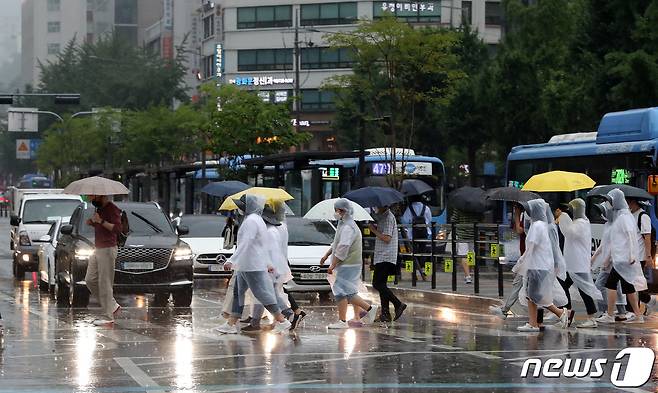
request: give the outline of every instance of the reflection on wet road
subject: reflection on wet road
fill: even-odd
[[[90,324],[96,304],[92,303],[89,309],[69,309],[56,306],[54,299],[39,290],[31,275],[21,282],[13,281],[7,247],[0,251],[0,306],[5,326],[0,361],[0,392],[139,392],[344,391],[465,391],[500,392],[541,390],[553,392],[568,391],[599,392],[616,391],[610,383],[610,370],[601,378],[520,378],[521,369],[526,358],[608,358],[610,367],[618,350],[631,346],[646,346],[658,350],[656,321],[636,326],[570,330],[549,329],[541,334],[516,333],[515,328],[524,320],[513,319],[503,322],[484,314],[422,304],[411,305],[406,316],[396,323],[342,331],[328,331],[325,326],[335,318],[335,308],[307,299],[301,303],[309,315],[295,335],[283,336],[266,333],[255,335],[219,335],[212,330],[224,321],[220,317],[225,281],[198,281],[192,308],[154,307],[150,296],[119,295],[118,300],[124,307],[115,327],[98,329]],[[657,391],[653,380],[641,389],[627,389],[623,391]]]

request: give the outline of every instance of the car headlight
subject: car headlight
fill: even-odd
[[[75,258],[79,260],[89,260],[89,259],[94,253],[94,249],[88,248],[79,248],[75,250]]]
[[[22,231],[19,235],[19,244],[22,246],[31,246],[31,241],[27,232]]]
[[[22,260],[25,262],[29,262],[30,260],[30,255],[28,254],[22,254]]]
[[[174,260],[179,261],[188,260],[193,258],[193,253],[191,248],[187,245],[180,245],[175,249],[174,256]]]

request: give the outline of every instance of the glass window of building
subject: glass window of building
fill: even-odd
[[[305,112],[328,111],[335,109],[334,100],[334,93],[330,91],[326,91],[317,89],[302,89],[301,94],[301,110]]]
[[[47,53],[50,55],[58,54],[60,51],[60,44],[58,43],[49,43],[47,46]]]
[[[282,6],[271,6],[249,7],[241,7],[237,9],[237,28],[240,29],[265,28],[274,27],[288,27],[292,26],[292,6],[288,5],[284,5]]]
[[[205,56],[203,59],[203,76],[205,79],[209,79],[215,75],[215,58],[214,54],[209,56]]]
[[[462,1],[462,7],[461,11],[462,15],[462,24],[467,25],[472,25],[472,1]]]
[[[214,36],[214,25],[215,27],[214,18],[214,14],[211,14],[203,19],[203,38],[206,39],[210,37]]]
[[[58,21],[50,21],[52,22],[48,22],[48,31],[49,33],[53,33],[60,32],[61,26],[60,22]]]
[[[48,0],[47,5],[48,12],[49,11],[59,11],[60,9],[60,0]]]
[[[411,23],[441,23],[441,1],[419,2],[387,2],[375,1],[373,4],[373,15],[375,19],[381,18],[387,15],[391,15],[395,16],[401,20]]]
[[[301,15],[300,22],[302,26],[317,25],[328,25],[351,24],[355,23],[358,19],[357,12],[357,2],[346,2],[344,3],[334,3],[312,4],[307,4],[301,5]]]
[[[138,26],[123,26],[117,25],[114,29],[115,37],[119,40],[123,41],[132,45],[137,45],[138,41]]]
[[[129,24],[136,25],[138,17],[138,7],[137,0],[115,0],[115,24]]]
[[[487,1],[485,4],[485,25],[491,25],[498,26],[502,25],[502,10],[501,3],[497,2]]]
[[[256,50],[238,50],[238,71],[250,71],[273,70],[291,70],[292,68],[293,58],[292,49],[260,49]]]
[[[350,68],[353,64],[353,58],[351,49],[347,48],[341,48],[337,49],[331,48],[303,48],[301,51],[301,69],[316,69],[339,68]]]

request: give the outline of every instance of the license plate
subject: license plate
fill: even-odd
[[[124,270],[152,270],[153,268],[153,263],[151,262],[124,262],[123,266]]]
[[[300,279],[312,280],[322,280],[327,278],[327,273],[301,273]]]
[[[223,270],[223,264],[212,264],[211,266],[210,264],[208,268],[210,272],[218,272]]]

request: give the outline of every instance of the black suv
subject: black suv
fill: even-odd
[[[153,293],[162,301],[168,299],[171,293],[175,306],[188,307],[191,303],[193,291],[193,256],[190,247],[178,238],[177,232],[181,235],[187,233],[188,229],[182,226],[175,228],[164,213],[156,203],[117,203],[118,207],[127,214],[130,231],[125,245],[119,248],[116,262],[114,287],[116,292],[137,293]],[[73,212],[69,224],[61,228],[61,236],[55,251],[55,284],[58,304],[85,307],[89,300],[89,293],[85,281],[88,260],[94,251],[94,229],[85,222],[94,214],[95,209],[91,204],[83,203]]]

